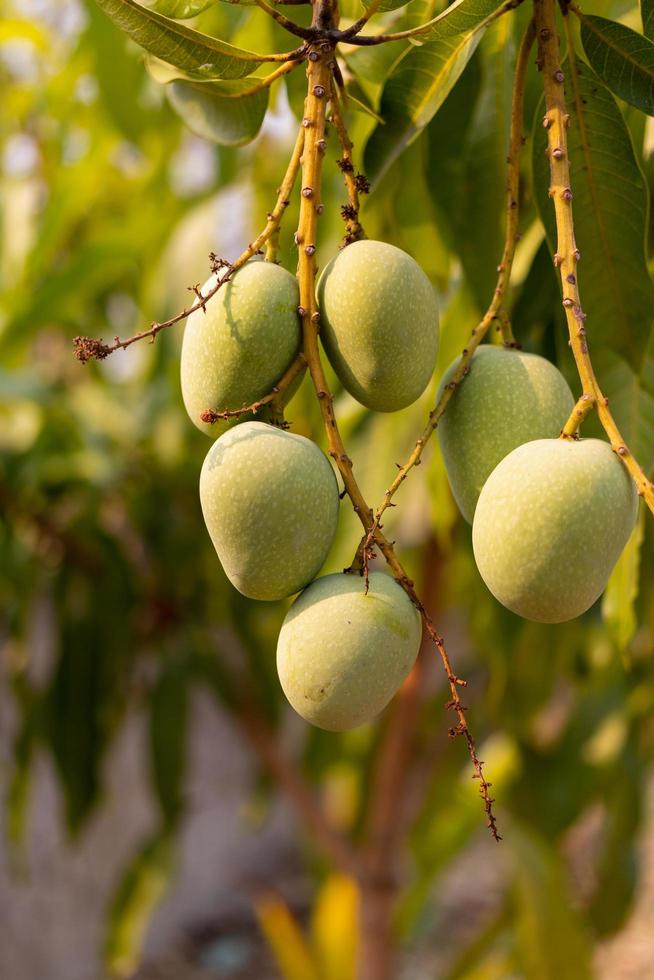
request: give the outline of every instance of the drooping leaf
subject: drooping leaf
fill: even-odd
[[[131,977],[138,964],[147,926],[155,909],[167,891],[174,871],[174,846],[170,837],[165,834],[157,834],[142,847],[126,870],[115,894],[109,916],[104,951],[105,963],[114,976]]]
[[[158,13],[166,17],[177,19],[186,19],[194,17],[202,12],[209,7],[215,4],[218,0],[139,0],[141,5]],[[230,2],[239,2],[239,0],[230,0]]]
[[[188,718],[188,674],[184,664],[177,662],[162,671],[151,697],[150,738],[153,780],[164,819],[168,826],[172,826],[181,812],[183,805],[183,781],[185,772]]]
[[[282,899],[271,894],[261,898],[256,904],[256,913],[260,929],[265,937],[278,964],[282,975],[287,980],[319,980],[320,973],[311,949],[298,922]]]
[[[357,957],[357,939],[359,932],[359,893],[356,882],[352,878],[342,874],[331,874],[319,890],[313,910],[311,925],[312,942],[320,968],[321,980],[354,980]]]
[[[653,0],[640,0],[641,15],[644,35],[650,39],[654,39],[654,4]]]
[[[587,327],[592,353],[602,347],[619,350],[639,376],[643,376],[643,353],[648,341],[654,317],[654,289],[645,258],[646,217],[648,212],[648,191],[625,124],[614,98],[588,66],[576,60],[563,65],[567,81],[568,109],[571,117],[568,135],[576,240],[581,256],[579,271],[581,298],[588,318]],[[536,202],[545,227],[551,252],[555,251],[556,235],[552,203],[549,197],[549,166],[544,154],[545,135],[541,125],[543,110],[542,103],[535,115],[533,147],[533,168]]]
[[[552,845],[526,828],[512,824],[506,836],[515,858],[516,919],[519,963],[525,976],[544,978],[556,977],[560,980],[590,980],[591,974],[590,948],[580,917],[575,911],[570,901],[562,864]]]
[[[238,48],[212,37],[193,30],[169,18],[143,7],[134,0],[96,0],[116,25],[149,53],[183,70],[195,72],[206,80],[219,79],[237,79],[245,77],[260,64],[267,60],[264,56]]]
[[[221,82],[193,82],[179,81],[171,83],[167,89],[167,95],[176,112],[183,118],[187,126],[197,135],[222,145],[236,147],[250,142],[257,134],[262,124],[268,105],[269,89],[262,89],[240,97],[239,92],[247,92],[256,81],[255,78]]]
[[[403,150],[415,139],[436,113],[456,83],[475,50],[486,27],[503,5],[496,0],[459,0],[438,17],[434,19],[419,38],[423,43],[409,48],[396,64],[384,87],[380,110],[387,124],[374,130],[365,151],[365,170],[372,180],[378,180]]]
[[[509,18],[501,18],[489,27],[480,45],[482,80],[480,93],[462,151],[462,192],[455,216],[461,260],[474,297],[482,310],[491,300],[497,277],[497,267],[502,255],[505,229],[506,158],[509,140],[512,78],[514,61],[513,24]],[[466,229],[483,226],[484,234],[480,236],[466,234]]]
[[[582,43],[590,64],[607,86],[618,96],[649,115],[654,115],[654,42],[621,23],[592,15],[580,14]]]

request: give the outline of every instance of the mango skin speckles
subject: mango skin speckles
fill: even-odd
[[[214,444],[205,458],[200,477],[200,499],[206,526],[227,577],[242,594],[258,600],[276,600],[295,594],[316,576],[324,562],[335,535],[339,505],[338,485],[331,464],[317,445],[305,438],[259,422],[247,422],[225,432]]]
[[[375,411],[392,412],[410,405],[422,394],[434,371],[438,346],[438,306],[435,292],[428,278],[413,258],[399,248],[383,242],[363,240],[347,246],[326,267],[319,279],[317,293],[321,316],[321,341],[331,364],[346,390],[363,405]]]
[[[298,354],[301,344],[301,327],[298,315],[299,291],[297,279],[275,263],[253,260],[241,268],[206,304],[206,312],[199,310],[188,317],[181,350],[181,386],[184,403],[191,422],[214,439],[238,422],[252,419],[251,415],[244,415],[234,420],[222,420],[211,425],[201,421],[201,414],[208,409],[219,411],[239,409],[268,394]],[[204,294],[216,283],[213,275],[201,289]]]
[[[489,590],[503,605],[524,618],[545,623],[563,622],[583,614],[600,596],[634,526],[637,514],[637,495],[630,476],[607,442],[595,439],[580,440],[544,439],[527,443],[514,450],[495,469],[483,487],[475,513],[472,536],[476,565]]]
[[[413,666],[420,646],[422,632],[420,615],[400,585],[391,577],[381,572],[372,572],[369,577],[369,593],[364,595],[365,582],[361,576],[349,574],[332,574],[316,580],[297,598],[284,620],[277,645],[277,668],[283,690],[292,707],[309,723],[330,731],[344,731],[371,721],[390,701]]]
[[[469,373],[452,395],[437,429],[440,445],[453,495],[464,518],[472,524],[478,497],[487,478],[498,463],[516,447],[528,441],[558,436],[574,406],[574,398],[563,376],[551,362],[537,355],[485,345],[477,349],[472,358]],[[458,357],[446,371],[439,387],[438,399],[453,375],[458,363]]]

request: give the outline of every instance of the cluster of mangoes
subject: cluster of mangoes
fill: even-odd
[[[250,405],[269,393],[297,356],[302,344],[298,281],[277,264],[251,259],[187,323],[181,357],[182,394],[189,416],[199,428],[217,438],[203,463],[199,494],[207,527],[227,577],[242,594],[260,600],[284,599],[300,592],[284,620],[277,647],[278,674],[287,699],[304,719],[329,730],[346,730],[372,719],[391,699],[415,662],[421,638],[420,615],[401,586],[385,573],[371,573],[368,591],[359,575],[333,574],[316,578],[331,547],[338,521],[339,493],[332,465],[317,444],[246,414],[209,425],[205,414]],[[523,617],[557,623],[583,613],[601,593],[634,525],[638,500],[626,471],[605,441],[558,439],[575,402],[559,370],[539,356],[486,345],[475,352],[465,381],[455,387],[438,431],[452,491],[463,515],[472,524],[475,559],[484,581],[500,602]],[[417,263],[401,249],[379,241],[357,241],[340,252],[326,267],[317,284],[321,344],[344,388],[366,407],[383,413],[403,409],[420,396],[433,374],[438,346],[438,308],[432,285]],[[456,363],[446,372],[440,387],[451,386]]]
[[[227,577],[242,594],[259,600],[277,600],[301,593],[289,610],[278,638],[277,663],[281,684],[292,706],[307,720],[329,730],[346,730],[370,720],[385,707],[409,672],[417,655],[421,637],[420,615],[400,585],[385,573],[371,573],[367,593],[363,577],[341,573],[317,577],[335,537],[340,496],[332,465],[319,447],[308,439],[258,420],[247,414],[211,424],[203,420],[208,410],[221,411],[251,405],[270,392],[298,355],[302,342],[297,279],[276,264],[252,259],[187,321],[181,356],[182,395],[189,416],[200,429],[217,438],[205,458],[200,479],[200,499],[207,528]],[[344,387],[368,409],[393,412],[410,404],[423,392],[434,372],[438,344],[438,308],[432,285],[415,261],[401,249],[379,241],[359,241],[342,250],[324,270],[316,287],[321,316],[320,336],[325,352]]]
[[[502,604],[524,618],[545,623],[559,623],[583,614],[600,596],[633,528],[637,513],[637,494],[628,473],[607,442],[596,439],[558,438],[575,404],[563,375],[547,360],[536,355],[484,345],[474,353],[466,380],[454,390],[438,430],[450,484],[461,513],[472,526],[473,548],[477,567],[488,588]],[[450,366],[441,383],[441,391],[451,382],[457,363]]]

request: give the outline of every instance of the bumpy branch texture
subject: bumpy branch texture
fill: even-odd
[[[491,785],[486,779],[465,716],[465,708],[461,701],[459,687],[466,685],[454,672],[443,641],[395,553],[392,545],[375,524],[373,512],[367,504],[353,474],[352,462],[346,452],[333,410],[333,397],[329,389],[322,365],[318,342],[320,316],[315,294],[317,221],[322,208],[320,200],[320,180],[323,156],[326,148],[325,133],[326,101],[330,88],[334,51],[330,44],[325,42],[309,50],[307,71],[308,89],[302,126],[305,136],[302,158],[302,182],[300,216],[296,240],[299,251],[298,273],[305,356],[320,406],[330,454],[337,465],[347,493],[367,535],[372,530],[374,540],[394,575],[420,612],[426,632],[436,646],[447,676],[450,692],[448,707],[457,715],[457,724],[450,731],[451,736],[462,735],[466,742],[486,812],[489,829],[496,840],[500,838],[492,808]]]
[[[570,117],[566,108],[564,85],[565,77],[561,67],[559,41],[556,29],[556,13],[555,0],[535,0],[535,15],[538,32],[539,57],[538,65],[542,72],[546,109],[543,125],[547,132],[548,154],[550,169],[550,193],[555,212],[557,232],[557,245],[554,260],[561,277],[563,300],[571,346],[582,386],[582,395],[563,431],[565,438],[576,434],[579,424],[594,407],[615,451],[619,456],[634,480],[637,490],[654,514],[654,487],[630,451],[617,426],[596,378],[590,358],[586,328],[586,317],[581,304],[577,267],[580,257],[575,238],[567,138]],[[567,31],[570,50],[569,66],[572,73],[576,70],[571,34]]]

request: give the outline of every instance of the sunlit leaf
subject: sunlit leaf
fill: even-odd
[[[275,957],[284,980],[321,980],[320,974],[311,950],[297,921],[284,901],[272,895],[260,899],[256,904],[255,908],[259,925]]]
[[[597,16],[581,14],[581,37],[585,52],[592,67],[609,88],[618,96],[650,115],[654,114],[654,43],[642,35],[620,23]]]
[[[196,72],[207,79],[237,79],[246,76],[257,66],[265,61],[265,57],[233,46],[208,35],[202,34],[142,6],[134,0],[96,0],[116,25],[148,52],[180,69]]]
[[[313,911],[311,926],[313,944],[320,967],[321,980],[354,980],[357,957],[357,939],[359,932],[359,891],[356,883],[352,878],[338,874],[332,874],[323,884],[318,894]]]
[[[166,835],[156,835],[141,848],[126,870],[116,892],[109,915],[104,953],[105,963],[113,974],[119,977],[131,977],[138,965],[147,927],[155,909],[166,893],[173,875],[175,855],[173,841]]]
[[[459,0],[432,22],[427,31],[419,37],[424,42],[418,46],[411,46],[395,66],[384,87],[380,108],[380,112],[387,124],[375,130],[366,146],[365,157],[366,172],[373,180],[377,180],[406,147],[415,139],[434,116],[457,81],[479,42],[485,28],[501,6],[498,0]]]

